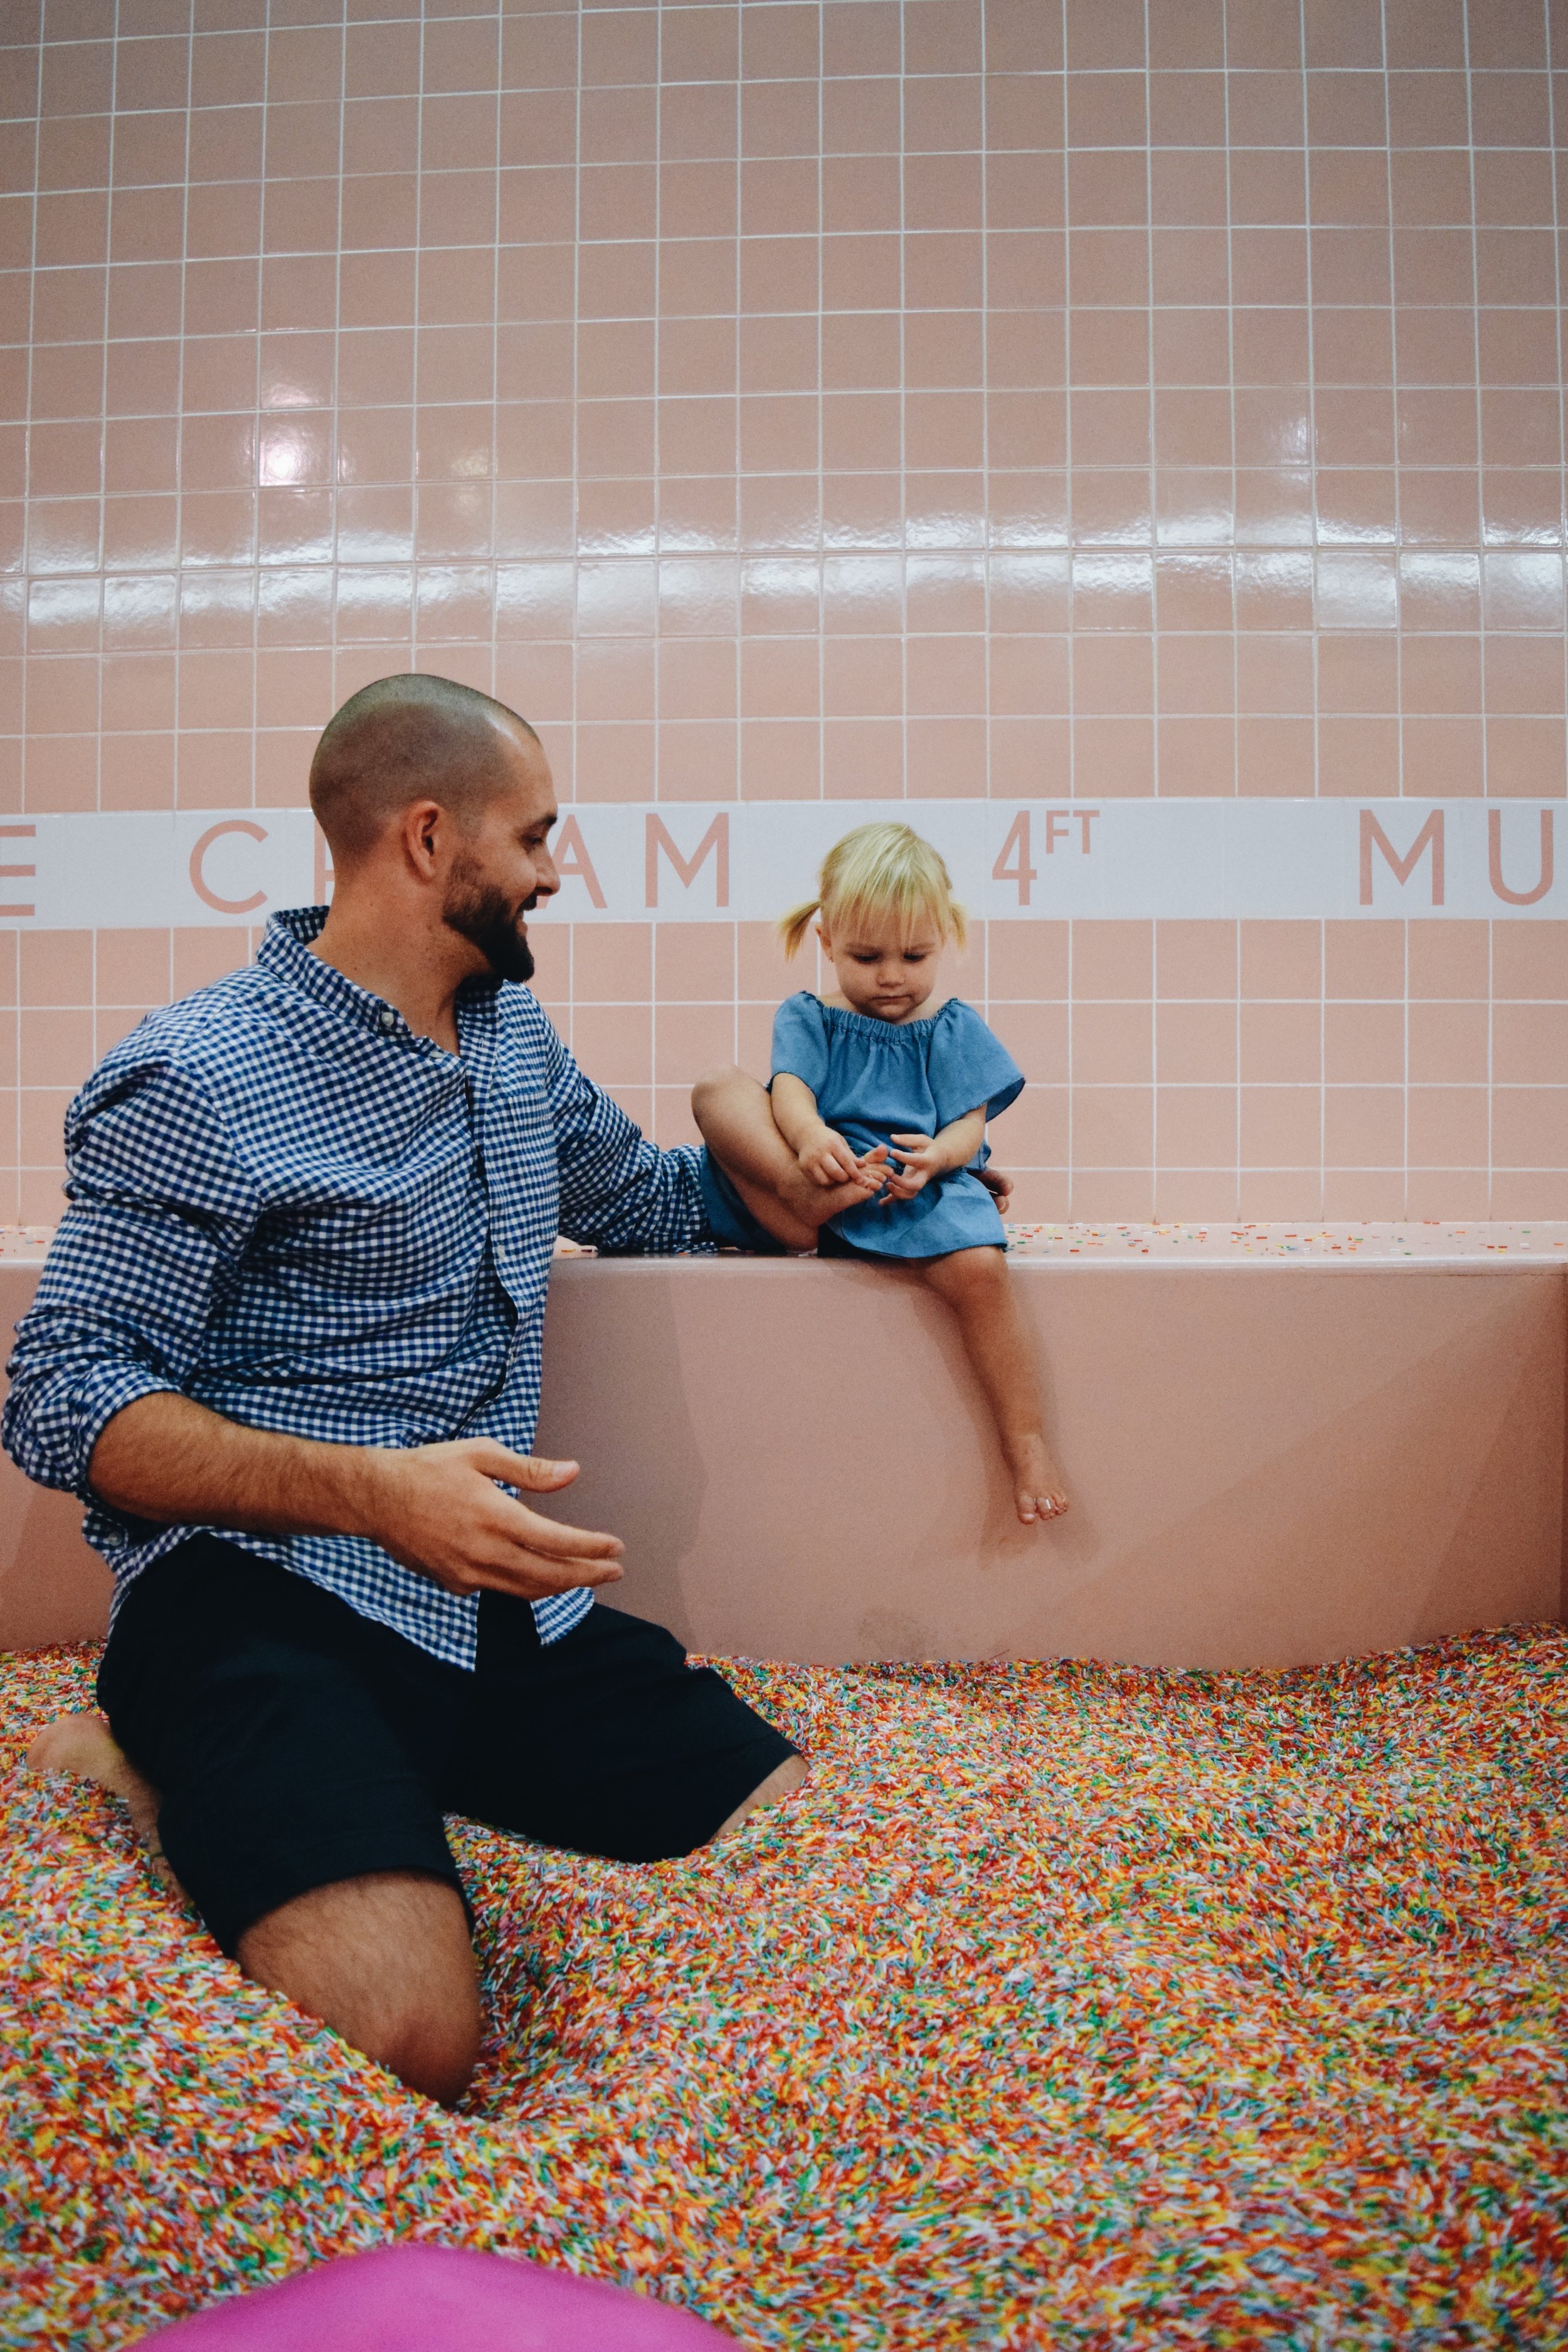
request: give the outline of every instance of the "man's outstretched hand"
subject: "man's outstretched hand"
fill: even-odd
[[[374,1450],[374,1496],[366,1528],[395,1559],[456,1594],[492,1589],[532,1601],[579,1587],[618,1581],[623,1544],[612,1535],[584,1530],[541,1515],[504,1491],[495,1482],[537,1493],[554,1493],[573,1483],[579,1465],[517,1454],[488,1438],[472,1438],[402,1450]]]
[[[620,1579],[623,1545],[611,1535],[583,1530],[537,1513],[495,1483],[542,1495],[560,1491],[578,1476],[578,1465],[520,1455],[489,1438],[475,1437],[405,1449],[330,1444],[248,1428],[172,1391],[139,1397],[110,1419],[98,1440],[89,1466],[93,1490],[109,1506],[155,1522],[274,1534],[339,1534],[369,1537],[405,1566],[456,1594],[492,1589],[531,1600]]]

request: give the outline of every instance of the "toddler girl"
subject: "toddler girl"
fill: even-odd
[[[770,1090],[731,1070],[700,1081],[692,1105],[706,1141],[702,1175],[710,1223],[721,1238],[748,1248],[817,1248],[820,1255],[899,1264],[919,1274],[952,1307],[991,1409],[1015,1485],[1017,1516],[1027,1525],[1067,1510],[1064,1481],[1046,1444],[1033,1353],[1011,1288],[1001,1214],[978,1172],[986,1160],[985,1120],[1011,1104],[1026,1082],[1011,1056],[967,1003],[937,994],[939,959],[948,940],[964,945],[964,919],[940,855],[902,823],[873,823],[850,832],[824,860],[817,898],[787,915],[779,929],[792,956],[813,927],[839,984],[835,993],[792,995],[775,1015]]]

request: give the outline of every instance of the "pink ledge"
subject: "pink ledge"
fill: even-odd
[[[1079,1656],[1170,1667],[1247,1669],[1316,1663],[1563,1612],[1564,1444],[1568,1319],[1568,1228],[1546,1226],[1040,1227],[1022,1235],[1014,1275],[1040,1347],[1053,1430],[1074,1503],[1058,1527],[1018,1527],[987,1416],[944,1310],[909,1276],[837,1261],[560,1257],[552,1270],[540,1452],[579,1458],[584,1474],[559,1513],[622,1534],[628,1549],[616,1603],[666,1622],[698,1651],[801,1662]],[[79,1507],[0,1464],[0,1647],[96,1638],[106,1621],[106,1576],[78,1534]],[[0,1325],[25,1311],[37,1264],[0,1261]]]

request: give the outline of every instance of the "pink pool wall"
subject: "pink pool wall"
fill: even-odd
[[[606,1597],[709,1653],[820,1662],[907,1657],[1091,1657],[1176,1667],[1280,1667],[1405,1646],[1488,1624],[1543,1622],[1564,1614],[1568,1271],[1555,1253],[1522,1254],[1470,1244],[1441,1265],[1375,1248],[1300,1263],[1244,1255],[1138,1260],[1110,1253],[1012,1264],[1016,1297],[1041,1358],[1048,1419],[1074,1503],[1052,1528],[1020,1527],[993,1428],[949,1316],[912,1277],[844,1264],[728,1257],[556,1261],[550,1287],[540,1451],[583,1465],[563,1512],[624,1539],[626,1578]],[[0,1457],[0,1648],[100,1637],[107,1619],[109,1574],[79,1538],[80,1505],[33,1486]],[[37,1265],[0,1264],[0,1315],[7,1325],[32,1298]]]
[[[8,0],[0,23],[0,752],[1,898],[0,1017],[0,1220],[57,1215],[62,1108],[97,1056],[145,1010],[246,956],[253,938],[222,884],[159,929],[101,827],[69,837],[99,911],[51,924],[32,897],[51,820],[177,810],[225,823],[300,808],[313,734],[341,698],[377,673],[422,666],[491,688],[535,719],[575,808],[847,803],[1110,807],[1208,797],[1414,805],[1494,803],[1508,819],[1511,887],[1533,885],[1535,819],[1564,793],[1563,508],[1555,128],[1568,69],[1568,8],[1505,0],[846,0],[577,8],[373,0]],[[1568,1215],[1568,930],[1544,900],[1457,899],[1423,901],[1426,866],[1363,915],[1051,915],[983,924],[958,979],[1018,1054],[1031,1086],[994,1138],[1037,1218]],[[663,1139],[687,1136],[689,1081],[715,1058],[761,1059],[784,972],[761,912],[684,921],[675,908],[560,925],[542,941],[541,991],[586,1066]]]

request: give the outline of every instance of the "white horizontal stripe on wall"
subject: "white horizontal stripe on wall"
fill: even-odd
[[[843,834],[865,821],[907,820],[942,851],[968,911],[982,919],[1468,918],[1526,919],[1568,914],[1568,827],[1563,803],[1255,798],[1042,802],[930,801],[580,803],[564,810],[552,845],[563,872],[561,894],[540,914],[542,921],[770,921],[813,893],[819,859]],[[321,900],[331,886],[324,845],[309,810],[42,814],[0,822],[0,928],[14,929],[154,929],[258,924],[276,908]]]

